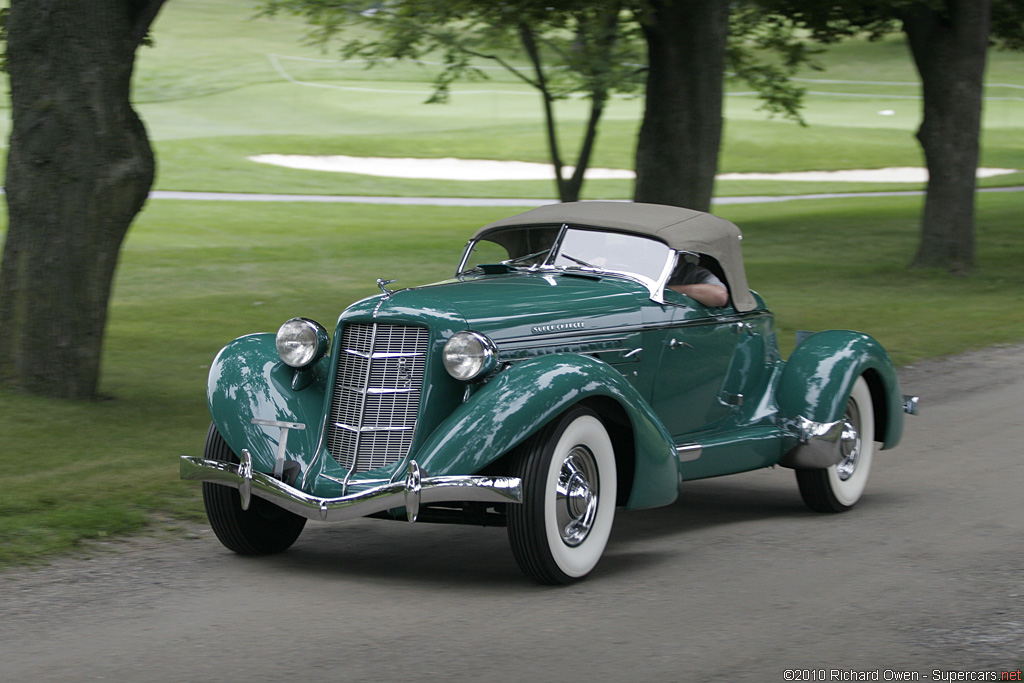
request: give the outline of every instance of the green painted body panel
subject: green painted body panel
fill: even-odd
[[[898,379],[891,359],[878,341],[863,333],[840,330],[830,330],[811,335],[794,350],[783,372],[777,392],[777,398],[782,418],[791,418],[799,415],[820,422],[834,421],[843,417],[854,381],[863,374],[871,390],[875,413],[876,431],[875,440],[883,443],[883,448],[892,448],[898,444],[902,435],[903,419],[902,397]]]
[[[487,335],[498,344],[507,339],[536,336],[534,327],[569,322],[582,325],[579,330],[595,331],[640,324],[640,301],[649,297],[647,290],[638,284],[627,280],[613,277],[598,278],[586,275],[562,274],[511,273],[503,275],[479,276],[466,276],[424,287],[397,291],[378,312],[378,318],[389,318],[395,313],[405,313],[415,318],[422,305],[431,306],[443,301],[449,311],[471,328]]]
[[[610,397],[623,407],[632,425],[636,455],[634,483],[626,507],[636,509],[671,504],[678,496],[678,470],[672,441],[653,412],[631,384],[607,364],[587,356],[572,354],[551,354],[518,363],[499,374],[454,411],[444,423],[432,433],[422,447],[411,454],[425,471],[436,476],[478,471],[520,443],[572,405],[593,397]]]
[[[272,472],[280,432],[278,428],[251,424],[252,418],[303,423],[307,429],[289,431],[287,447],[290,459],[298,461],[304,472],[312,465],[323,426],[324,405],[329,369],[326,358],[313,365],[313,383],[299,391],[292,390],[291,385],[295,371],[281,362],[276,350],[274,334],[253,334],[236,339],[223,348],[213,361],[208,377],[207,398],[211,416],[225,440],[236,454],[246,447],[252,455],[255,469],[264,472]]]
[[[759,469],[777,464],[782,455],[782,444],[781,433],[778,427],[773,424],[744,427],[733,430],[723,430],[699,439],[703,450],[699,459],[680,463],[681,478],[686,481],[720,476]]]

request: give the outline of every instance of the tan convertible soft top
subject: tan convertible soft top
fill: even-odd
[[[738,311],[748,311],[756,308],[756,302],[749,290],[744,270],[741,249],[742,233],[733,223],[708,213],[673,206],[627,202],[588,201],[547,205],[488,224],[477,231],[472,239],[479,239],[491,232],[517,226],[560,225],[600,228],[639,234],[656,238],[675,250],[705,254],[716,259],[724,271],[734,305]]]

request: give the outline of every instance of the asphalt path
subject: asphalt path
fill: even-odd
[[[666,508],[619,514],[606,555],[589,579],[566,588],[535,587],[515,568],[504,530],[364,520],[336,525],[310,524],[291,552],[268,558],[242,558],[224,550],[205,527],[95,545],[86,557],[63,558],[45,567],[0,574],[0,681],[51,681],[342,680],[462,680],[723,681],[855,680],[849,672],[890,680],[916,675],[918,680],[965,680],[947,672],[1000,673],[1024,666],[1024,457],[1024,345],[991,349],[901,369],[905,391],[922,395],[922,416],[907,419],[904,441],[896,450],[877,453],[867,493],[858,506],[844,515],[819,515],[804,509],[791,471],[774,469],[686,484],[679,502]]]
[[[493,206],[530,207],[558,203],[557,199],[484,198],[364,196],[279,194],[168,191],[154,191],[150,193],[150,199],[163,199],[201,201],[258,202],[352,203],[369,204],[453,206]],[[713,205],[787,202],[797,200],[862,198],[900,196],[923,196],[926,192],[918,190],[899,191],[801,194],[794,195],[717,197],[712,200]],[[1011,187],[977,188],[978,193],[999,192],[1024,192],[1024,185]]]

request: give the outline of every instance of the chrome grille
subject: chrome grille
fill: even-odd
[[[338,369],[327,427],[326,439],[329,452],[342,467],[358,473],[386,466],[404,458],[410,448],[418,415],[429,333],[426,328],[371,323],[345,325],[338,355]]]

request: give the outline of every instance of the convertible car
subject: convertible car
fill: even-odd
[[[779,465],[794,469],[801,498],[816,512],[843,512],[861,499],[876,450],[892,448],[900,441],[904,413],[915,413],[917,398],[901,395],[893,364],[879,342],[862,333],[834,330],[805,335],[787,361],[780,357],[772,315],[759,295],[747,288],[738,227],[714,215],[675,207],[615,202],[585,202],[545,206],[483,227],[470,238],[452,280],[394,291],[379,279],[381,294],[355,303],[339,316],[332,338],[323,326],[307,318],[292,318],[275,334],[244,335],[221,350],[211,366],[207,391],[212,420],[202,457],[181,456],[180,478],[201,481],[208,520],[220,541],[235,553],[254,555],[285,551],[297,539],[307,520],[338,521],[362,517],[506,526],[515,559],[526,575],[541,583],[565,584],[589,575],[603,554],[617,509],[634,510],[672,504],[684,482]],[[687,268],[708,274],[725,292],[720,301],[704,304],[673,285]]]

